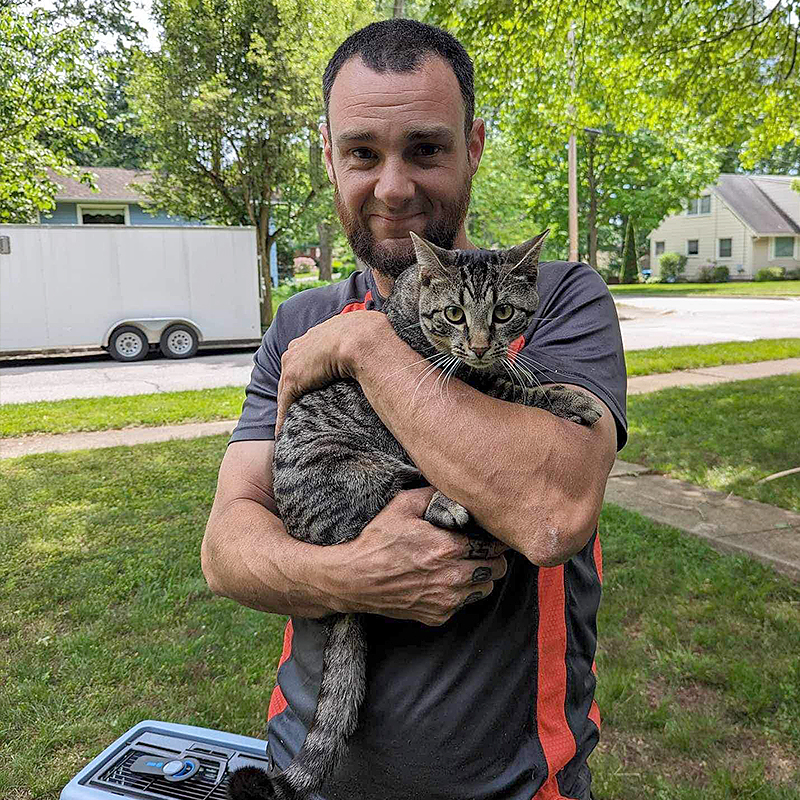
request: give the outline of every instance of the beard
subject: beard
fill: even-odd
[[[334,189],[334,198],[337,211],[349,243],[355,255],[362,261],[376,271],[387,277],[395,279],[416,262],[416,255],[410,236],[402,245],[390,249],[376,240],[366,221],[349,210],[342,199],[336,183]],[[421,236],[433,244],[446,249],[451,249],[467,213],[471,195],[471,177],[467,177],[462,190],[453,201],[443,205],[442,212],[438,218],[427,220]]]

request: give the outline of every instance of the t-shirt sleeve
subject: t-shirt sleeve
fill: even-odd
[[[278,310],[274,319],[254,356],[254,365],[249,383],[246,389],[246,396],[239,421],[231,436],[229,443],[236,441],[274,439],[277,410],[277,393],[280,376],[281,357],[292,338],[286,329],[282,305]]]
[[[597,272],[586,264],[556,262],[543,265],[539,283],[545,287],[537,313],[538,318],[525,337],[526,342],[517,362],[543,384],[566,383],[582,386],[604,401],[614,416],[617,429],[617,449],[621,450],[627,440],[626,396],[627,382],[625,360],[616,307],[605,283]]]

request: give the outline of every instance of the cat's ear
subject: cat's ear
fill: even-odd
[[[523,243],[512,248],[508,252],[509,271],[516,271],[521,274],[529,274],[535,279],[537,275],[540,252],[545,241],[551,230],[547,229],[535,237]]]
[[[449,278],[448,266],[451,262],[450,252],[431,243],[411,231],[410,235],[416,254],[421,283],[427,286],[432,280]]]

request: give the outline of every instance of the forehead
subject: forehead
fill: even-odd
[[[383,132],[420,129],[444,126],[456,131],[464,127],[464,107],[458,82],[449,64],[444,59],[434,56],[424,59],[413,72],[376,72],[364,64],[360,57],[353,57],[344,64],[337,75],[331,90],[328,112],[332,136],[336,137],[343,131]]]

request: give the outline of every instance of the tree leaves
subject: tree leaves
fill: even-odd
[[[53,209],[56,185],[47,175],[47,168],[86,182],[90,180],[75,169],[71,153],[98,141],[94,125],[104,117],[104,107],[87,54],[93,42],[91,25],[84,23],[54,29],[51,15],[39,9],[28,12],[25,5],[0,7],[0,115],[0,222],[35,222],[38,212]]]

